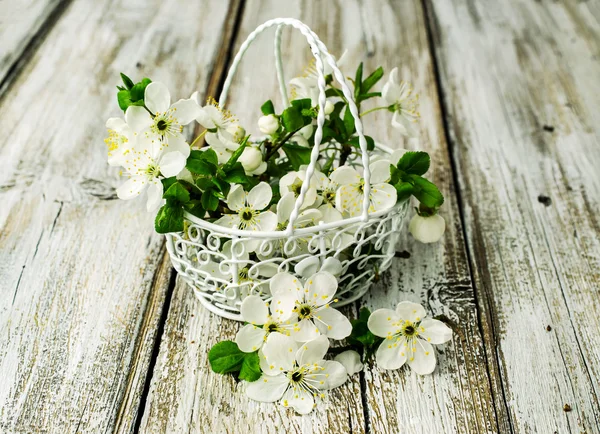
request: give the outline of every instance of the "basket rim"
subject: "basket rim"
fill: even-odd
[[[288,231],[253,231],[230,228],[212,223],[198,217],[186,211],[184,213],[184,218],[202,228],[210,231],[238,237],[257,238],[266,238],[273,239],[285,237],[292,235],[299,235],[310,234],[351,225],[358,222],[362,222],[366,223],[372,220],[386,215],[400,212],[408,204],[408,199],[399,201],[393,206],[387,209],[368,214],[368,220],[364,220],[363,216],[357,216],[333,222],[325,223],[321,223],[311,227],[295,229],[291,233]],[[395,150],[375,141],[375,147],[388,154],[392,154]]]

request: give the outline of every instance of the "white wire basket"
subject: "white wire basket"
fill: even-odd
[[[395,252],[395,245],[408,208],[408,201],[399,202],[392,208],[376,212],[369,212],[371,187],[367,144],[352,92],[332,55],[309,27],[295,19],[279,18],[265,22],[249,35],[234,59],[219,99],[219,104],[224,107],[233,77],[243,56],[256,37],[266,29],[276,26],[274,49],[277,73],[283,104],[289,105],[283,71],[280,47],[282,30],[286,25],[297,29],[305,36],[315,59],[319,91],[317,122],[310,162],[287,227],[284,231],[250,231],[223,227],[186,213],[184,232],[167,234],[167,247],[173,265],[179,274],[192,288],[203,305],[212,312],[229,319],[242,321],[239,308],[244,298],[249,295],[259,295],[268,302],[271,297],[269,282],[277,272],[317,271],[321,266],[334,264],[339,284],[336,296],[339,306],[350,303],[366,293],[377,275],[389,267]],[[363,171],[364,184],[364,199],[361,216],[299,228],[295,225],[319,157],[325,119],[324,108],[326,100],[324,62],[328,63],[348,102],[348,107],[354,118],[361,151],[360,158],[351,158],[345,163]],[[393,150],[377,143],[372,154],[377,157],[391,154]],[[248,244],[252,244],[252,255],[248,251]]]

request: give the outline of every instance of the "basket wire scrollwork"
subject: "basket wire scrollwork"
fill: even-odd
[[[266,29],[276,26],[275,47],[276,70],[283,102],[287,107],[288,100],[283,71],[280,46],[282,29],[287,25],[297,29],[305,36],[315,60],[319,89],[317,122],[310,162],[286,229],[282,231],[250,231],[223,227],[186,213],[184,232],[167,234],[167,248],[175,269],[192,288],[203,305],[212,312],[229,319],[242,320],[239,309],[243,299],[250,294],[258,295],[267,301],[271,298],[269,282],[277,272],[297,272],[301,269],[317,271],[322,264],[333,263],[339,284],[337,296],[339,306],[349,303],[364,295],[377,275],[388,268],[394,255],[396,241],[408,207],[408,201],[399,202],[390,209],[369,213],[371,185],[367,144],[353,94],[335,60],[325,46],[308,26],[295,19],[280,18],[267,21],[250,34],[234,58],[219,99],[219,105],[224,106],[233,77],[243,56],[256,37]],[[364,186],[364,198],[361,215],[334,222],[322,223],[308,227],[297,227],[295,223],[298,217],[321,151],[326,104],[324,62],[328,63],[348,102],[348,107],[354,118],[361,152],[360,157],[347,162],[363,172]],[[374,155],[390,154],[392,150],[377,143]]]

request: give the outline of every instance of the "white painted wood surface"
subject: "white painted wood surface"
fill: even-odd
[[[600,209],[600,80],[600,4],[596,2],[547,2],[513,1],[510,8],[495,2],[451,2],[435,0],[430,14],[436,33],[435,41],[454,159],[457,163],[472,268],[479,297],[480,311],[486,311],[485,331],[487,356],[498,364],[502,382],[494,388],[498,406],[505,405],[513,432],[598,432],[600,428],[600,226],[597,214]],[[566,403],[573,409],[569,412],[563,411]]]
[[[14,67],[15,63],[20,59],[27,56],[26,50],[28,46],[44,26],[49,18],[54,13],[61,7],[61,0],[0,0],[0,84],[4,81],[10,69]]]
[[[19,2],[18,17],[0,0],[0,81],[4,80],[0,105],[0,332],[0,432],[133,432],[140,421],[139,432],[276,433],[600,432],[600,357],[600,225],[596,214],[600,208],[600,96],[600,3],[593,1],[540,2],[516,0],[509,6],[490,1],[346,1],[206,0],[199,4],[178,0],[122,1]],[[431,313],[448,317],[456,334],[452,342],[440,347],[438,368],[432,377],[418,377],[407,368],[387,373],[369,365],[361,377],[330,393],[330,402],[309,416],[299,416],[278,406],[250,402],[233,379],[211,373],[206,352],[216,341],[233,337],[240,325],[205,312],[182,281],[172,288],[171,271],[160,236],[152,233],[152,216],[145,213],[142,201],[126,203],[114,200],[119,175],[104,163],[103,121],[117,112],[114,89],[120,70],[166,82],[179,98],[197,90],[216,95],[231,45],[237,46],[258,24],[277,16],[297,16],[312,27],[335,55],[349,49],[345,70],[350,76],[361,59],[369,69],[382,63],[387,72],[395,65],[422,96],[419,142],[406,142],[395,133],[383,112],[371,114],[365,131],[393,147],[423,148],[433,155],[432,178],[447,196],[443,212],[448,227],[443,243],[423,246],[403,235],[392,270],[352,309],[389,307],[404,299],[421,302]],[[279,101],[272,52],[272,35],[265,35],[253,46],[231,90],[230,107],[251,131],[264,99]],[[287,79],[300,73],[311,56],[301,36],[287,35],[283,39]],[[442,87],[436,88],[436,70]]]
[[[227,2],[216,2],[201,9],[191,4],[172,1],[81,1],[72,2],[0,102],[0,118],[3,126],[0,141],[0,290],[0,432],[106,432],[118,429],[127,432],[133,430],[171,270],[162,262],[164,240],[152,231],[153,216],[147,213],[143,201],[125,203],[115,200],[114,188],[119,184],[118,170],[105,163],[104,120],[119,113],[115,96],[119,71],[126,71],[136,78],[147,72],[153,79],[167,81],[176,96],[187,96],[197,87],[204,87],[220,49],[220,35],[228,14]]]

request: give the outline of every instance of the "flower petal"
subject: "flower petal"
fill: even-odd
[[[311,276],[318,272],[321,264],[319,258],[316,256],[310,256],[305,258],[295,265],[294,269],[295,273],[304,278]]]
[[[310,413],[313,409],[315,405],[313,396],[309,393],[303,389],[297,387],[295,390],[291,388],[287,390],[284,394],[282,398],[282,405],[285,407],[291,407],[300,414],[306,414]]]
[[[266,331],[262,327],[258,327],[251,324],[247,324],[238,331],[236,335],[235,341],[241,351],[248,353],[253,352],[261,348],[264,342]]]
[[[327,272],[320,272],[308,278],[305,287],[307,291],[305,295],[305,300],[310,300],[318,306],[323,306],[331,301],[337,290],[338,286],[337,279],[331,274]]]
[[[371,179],[370,180],[371,184],[376,184],[388,182],[390,178],[390,160],[385,159],[372,162],[369,167],[371,175]]]
[[[281,371],[288,371],[293,369],[295,358],[295,356],[298,346],[294,339],[290,337],[277,332],[275,332],[270,334],[262,348],[262,352],[267,363],[266,369],[263,369],[264,372],[272,375]]]
[[[396,311],[389,309],[378,309],[371,314],[368,320],[368,329],[375,335],[381,337],[386,337],[397,333],[400,328],[398,324],[400,317]]]
[[[179,125],[187,125],[195,119],[200,115],[200,108],[198,104],[192,99],[181,99],[172,105],[172,110],[174,110],[173,116],[178,120]]]
[[[340,340],[349,336],[352,331],[352,326],[348,318],[336,309],[326,307],[319,310],[314,321],[321,333],[332,339]]]
[[[416,135],[415,131],[411,123],[411,121],[404,116],[399,112],[395,112],[392,118],[392,126],[398,130],[402,135],[411,137]]]
[[[163,187],[162,183],[158,180],[153,180],[155,181],[149,183],[148,191],[147,193],[148,197],[147,204],[147,211],[150,212],[155,211],[160,205],[162,201]]]
[[[375,212],[384,210],[388,209],[392,207],[396,204],[397,200],[397,192],[395,188],[391,185],[386,183],[380,183],[372,186],[370,198],[371,206],[370,210],[373,209],[371,212]]]
[[[438,320],[427,318],[420,322],[419,329],[423,331],[420,331],[419,335],[427,340],[430,344],[442,344],[451,340],[452,338],[452,330],[444,323]]]
[[[125,116],[127,123],[131,129],[135,132],[139,133],[148,128],[152,125],[153,121],[151,116],[143,107],[139,106],[129,106],[126,111]]]
[[[268,304],[260,297],[256,295],[250,295],[243,300],[240,308],[240,312],[244,321],[257,325],[264,325],[268,321],[269,313]]]
[[[216,128],[216,124],[215,124],[214,120],[221,116],[217,108],[211,105],[207,105],[206,107],[201,107],[198,115],[196,119],[199,124],[208,129],[212,129]]]
[[[225,214],[219,219],[215,222],[215,224],[226,227],[231,228],[238,228],[240,223],[240,219],[238,214]]]
[[[276,322],[281,323],[285,322],[293,318],[296,321],[294,310],[297,299],[295,295],[291,293],[283,292],[274,295],[271,301],[270,306],[271,315]]]
[[[131,178],[126,181],[119,187],[116,190],[117,195],[120,199],[127,200],[131,199],[139,195],[147,185],[147,181],[146,177],[142,176],[136,176]]]
[[[270,284],[270,288],[271,294],[275,295],[281,293],[288,293],[293,295],[298,298],[301,293],[302,289],[299,279],[288,273],[282,272],[275,275],[271,280]]]
[[[255,210],[259,211],[266,208],[270,202],[272,198],[272,190],[270,186],[265,182],[261,182],[253,188],[248,194],[247,198],[248,206]]]
[[[145,92],[144,101],[149,110],[155,114],[160,113],[166,112],[169,108],[170,104],[170,94],[168,89],[163,83],[157,82],[152,82],[146,87]]]
[[[422,340],[418,340],[414,339],[412,356],[409,357],[407,361],[408,365],[419,375],[425,375],[430,374],[435,370],[436,362],[436,357],[432,345]]]
[[[347,374],[351,376],[361,371],[365,367],[361,361],[360,356],[356,351],[351,350],[347,350],[335,356],[334,360],[342,364],[346,370]]]
[[[163,155],[159,162],[161,174],[166,177],[170,177],[178,175],[185,167],[186,161],[186,157],[180,152],[175,151],[173,152],[169,152]]]
[[[348,373],[344,365],[337,361],[325,361],[320,364],[324,368],[321,373],[327,375],[324,385],[326,389],[332,389],[340,386],[344,384],[348,379]]]
[[[281,399],[289,385],[289,380],[284,374],[273,376],[266,376],[264,375],[256,381],[248,383],[245,391],[248,397],[256,401],[263,402],[274,402]]]
[[[233,211],[239,211],[246,206],[246,194],[243,188],[240,184],[235,184],[230,190],[227,197],[227,204],[229,208]]]
[[[329,272],[331,274],[335,276],[339,276],[342,272],[343,268],[341,263],[339,259],[333,257],[329,257],[324,260],[320,270],[325,272]]]
[[[168,141],[166,144],[166,152],[171,152],[176,151],[182,153],[186,159],[190,156],[191,150],[190,145],[186,142],[184,137],[179,134],[175,135],[168,136]]]
[[[277,215],[279,223],[284,223],[288,221],[292,212],[294,208],[296,198],[293,192],[288,192],[282,196],[277,205]]]
[[[259,214],[256,218],[257,225],[255,230],[266,231],[272,231],[276,230],[277,226],[277,218],[276,214],[270,211],[266,211]]]
[[[320,335],[315,339],[304,343],[297,351],[295,357],[299,366],[316,363],[322,360],[325,356],[329,348],[329,341],[327,337]]]
[[[290,335],[298,342],[307,342],[317,338],[320,334],[318,329],[312,320],[304,319],[299,322],[300,323],[295,324],[293,329]]]
[[[330,178],[333,181],[339,184],[344,185],[355,184],[359,183],[362,177],[357,170],[349,166],[343,166],[336,169],[331,173]]]
[[[397,305],[396,310],[397,313],[402,320],[407,320],[414,323],[422,320],[426,316],[426,312],[424,308],[419,304],[408,301],[403,301]]]
[[[376,361],[379,368],[391,370],[400,368],[406,362],[407,358],[408,348],[405,347],[405,339],[400,339],[396,341],[385,339],[380,345],[376,353]]]

